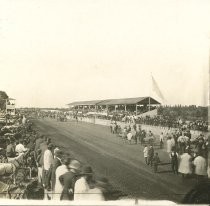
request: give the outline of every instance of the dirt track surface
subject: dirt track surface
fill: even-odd
[[[97,175],[107,177],[114,186],[124,192],[130,197],[134,198],[156,200],[169,200],[177,202],[180,202],[186,193],[193,188],[195,183],[194,179],[188,179],[183,182],[183,181],[180,175],[174,175],[170,170],[169,158],[167,153],[159,149],[155,149],[159,154],[162,165],[159,166],[158,173],[154,173],[152,169],[144,163],[143,152],[143,148],[140,144],[136,145],[130,145],[122,141],[120,137],[110,133],[109,127],[97,125],[81,122],[77,123],[73,121],[63,122],[58,122],[54,120],[47,119],[43,120],[35,120],[33,121],[36,128],[42,133],[51,137],[53,143],[60,146],[65,151],[70,153],[74,157],[83,163],[91,166]]]

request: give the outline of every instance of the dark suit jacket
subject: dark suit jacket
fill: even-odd
[[[37,140],[36,138],[35,145],[35,150],[36,152],[39,148],[40,150],[40,145],[44,140],[40,138],[38,138]]]
[[[63,190],[61,196],[61,200],[73,200],[74,192],[74,187],[76,180],[76,174],[70,171],[66,173],[65,174],[60,176],[59,179],[61,183],[63,186]],[[70,190],[71,188],[73,192],[68,191]]]
[[[44,142],[40,144],[41,154],[40,163],[43,167],[44,161],[43,163],[44,159],[44,153],[47,149],[47,144],[48,143]]]
[[[59,167],[61,165],[61,161],[56,157],[53,161],[52,168],[52,174],[51,178],[52,184],[52,189],[54,190],[56,178],[56,174],[55,174],[57,167]]]

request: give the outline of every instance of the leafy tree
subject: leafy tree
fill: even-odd
[[[6,109],[6,99],[8,99],[8,94],[7,96],[6,92],[2,91],[0,91],[0,109],[2,110]]]

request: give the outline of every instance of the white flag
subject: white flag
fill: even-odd
[[[152,89],[162,100],[166,100],[165,99],[162,93],[159,88],[159,87],[157,83],[153,77],[152,75]]]

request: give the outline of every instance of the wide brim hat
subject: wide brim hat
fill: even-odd
[[[82,174],[87,175],[92,175],[93,173],[93,171],[91,167],[89,166],[85,166],[82,170]]]
[[[81,165],[79,161],[77,160],[72,160],[69,165],[69,167],[70,169],[81,170]]]
[[[53,148],[55,146],[51,143],[49,144],[48,144],[47,148],[48,146],[48,150],[49,149]]]

